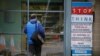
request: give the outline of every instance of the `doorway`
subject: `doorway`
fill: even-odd
[[[64,51],[63,46],[64,46],[63,43],[63,26],[64,22],[63,24],[64,17],[63,15],[64,15],[63,11],[64,13],[64,9],[63,5],[64,7],[63,0],[58,1],[58,0],[55,1],[51,0],[44,0],[46,1],[41,0],[37,1],[33,0],[33,1],[30,0],[29,3],[29,15],[32,14],[32,13],[37,15],[37,19],[41,22],[45,29],[46,40],[44,46],[43,44],[42,52],[42,56],[51,56],[55,55],[59,56],[57,55],[63,56]],[[24,26],[28,20],[27,15],[27,11],[26,13],[27,9],[27,1],[22,1],[22,10],[25,12],[22,12],[22,30]],[[27,48],[26,44],[25,37],[22,42],[25,44],[24,48]]]

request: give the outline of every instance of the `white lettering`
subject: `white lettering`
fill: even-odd
[[[81,9],[78,9],[78,12],[81,13]]]
[[[87,13],[88,11],[89,10],[85,9],[84,8],[83,13]]]

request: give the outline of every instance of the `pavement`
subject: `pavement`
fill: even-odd
[[[64,56],[63,52],[64,54],[64,48],[63,50],[64,44],[63,46],[63,41],[52,41],[50,42],[51,41],[47,42],[43,45],[42,50],[42,54],[40,55],[45,56]]]
[[[63,52],[64,53],[64,50],[63,47],[64,47],[63,41],[46,41],[45,44],[43,44],[43,46],[42,46],[42,53],[41,53],[41,56],[64,56]],[[19,52],[15,56],[27,56],[27,52],[19,53]],[[7,52],[7,53],[9,53]],[[19,54],[18,54],[19,53]]]

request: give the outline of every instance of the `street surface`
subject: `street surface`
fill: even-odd
[[[47,42],[43,45],[42,50],[42,56],[63,56],[64,55],[63,52],[64,54],[64,50],[63,47],[64,49],[63,41],[50,41],[52,42]]]

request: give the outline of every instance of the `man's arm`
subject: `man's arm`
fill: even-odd
[[[41,25],[43,24],[38,23],[38,28],[39,34],[44,40],[45,38],[45,31],[43,26]]]

